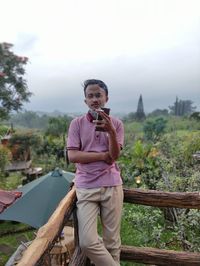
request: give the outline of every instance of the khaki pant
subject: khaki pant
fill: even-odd
[[[77,200],[77,212],[79,232],[79,243],[81,248],[87,257],[91,259],[96,266],[113,266],[120,265],[120,245],[121,247],[120,230],[121,217],[123,202],[123,190],[121,184],[120,186],[110,187],[106,187],[91,189],[84,189],[76,188]],[[97,230],[97,220],[99,214],[102,225],[102,233],[103,241],[99,238]]]

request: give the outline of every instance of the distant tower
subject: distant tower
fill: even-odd
[[[143,104],[142,95],[140,95],[137,108],[136,115],[136,120],[140,121],[144,120],[146,116],[145,116]]]

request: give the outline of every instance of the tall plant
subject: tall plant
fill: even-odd
[[[10,50],[13,46],[12,44],[3,42],[5,43],[0,43],[0,119],[6,119],[12,111],[17,111],[21,109],[24,102],[28,101],[31,95],[31,93],[28,89],[27,83],[24,77],[25,73],[25,68],[24,68],[28,61],[29,58],[16,55]]]
[[[167,121],[161,117],[154,120],[148,120],[144,125],[144,129],[143,127],[144,133],[144,135],[146,139],[153,142],[157,142],[164,133],[165,131]]]
[[[0,145],[0,175],[1,177],[4,172],[6,166],[9,161],[10,156],[11,156],[10,152],[7,148],[2,145]]]
[[[158,180],[162,177],[161,174],[161,169],[160,165],[159,152],[156,147],[149,143],[144,143],[140,140],[137,140],[131,148],[129,146],[128,150],[124,150],[120,160],[120,164],[122,169],[122,173],[125,179],[125,183],[130,181],[132,185],[137,182],[138,177],[141,181],[141,183],[145,184],[146,187],[150,189],[156,189]]]

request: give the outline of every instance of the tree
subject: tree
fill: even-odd
[[[200,112],[195,112],[191,114],[190,118],[197,120],[195,121],[200,121]]]
[[[24,102],[28,102],[29,98],[32,94],[28,89],[26,80],[24,78],[25,71],[24,66],[28,63],[28,58],[19,56],[14,54],[10,49],[14,46],[9,43],[0,43],[0,119],[6,119],[12,111],[17,111],[21,109]]]
[[[11,156],[10,152],[7,148],[0,144],[0,178],[1,180],[1,175],[4,171],[6,165],[9,161],[9,159]]]
[[[136,115],[136,120],[141,121],[145,119],[145,116],[143,104],[142,95],[140,95],[137,108]]]
[[[48,127],[46,131],[46,135],[50,135],[56,137],[62,137],[63,141],[63,144],[65,144],[65,139],[66,133],[68,129],[71,118],[69,116],[65,115],[64,116],[54,117],[50,117],[48,123]]]
[[[175,103],[171,106],[169,106],[170,111],[171,109],[171,114],[175,115],[176,116],[180,116],[189,115],[194,112],[194,110],[197,108],[193,106],[193,102],[190,100],[179,100],[177,96],[176,99]]]
[[[21,132],[18,132],[12,135],[12,136],[9,140],[9,148],[11,149],[13,160],[19,160],[17,159],[26,160],[30,160],[30,148],[33,147],[36,149],[40,147],[41,145],[41,137],[37,134],[32,131],[23,132],[25,131]]]

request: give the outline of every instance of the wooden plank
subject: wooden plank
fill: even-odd
[[[124,202],[132,203],[151,206],[162,207],[172,207],[183,208],[200,209],[200,193],[198,192],[166,192],[154,190],[131,189],[128,189],[124,188]]]
[[[55,239],[60,231],[61,228],[62,230],[63,221],[67,212],[69,212],[76,199],[76,196],[75,189],[73,186],[72,190],[67,193],[67,194],[59,204],[57,208],[50,218],[48,222],[43,226],[39,229],[36,237],[33,241],[31,245],[28,247],[19,263],[18,262],[18,266],[33,266],[37,263],[52,244]]]
[[[79,246],[77,246],[69,263],[69,266],[85,266],[87,263],[87,257],[84,255]]]
[[[122,261],[132,261],[140,263],[158,265],[169,266],[199,266],[200,264],[200,253],[185,252],[181,252],[169,250],[164,250],[153,248],[143,248],[126,246],[122,246],[121,249],[121,255],[120,257]]]
[[[22,258],[17,265],[22,265],[24,266],[31,265],[29,266],[37,264],[35,263],[41,258],[38,256],[41,256],[41,251],[46,250],[48,247],[48,242],[49,242],[47,238],[43,238],[43,239],[36,238],[31,244],[25,251],[23,256],[22,257]]]

